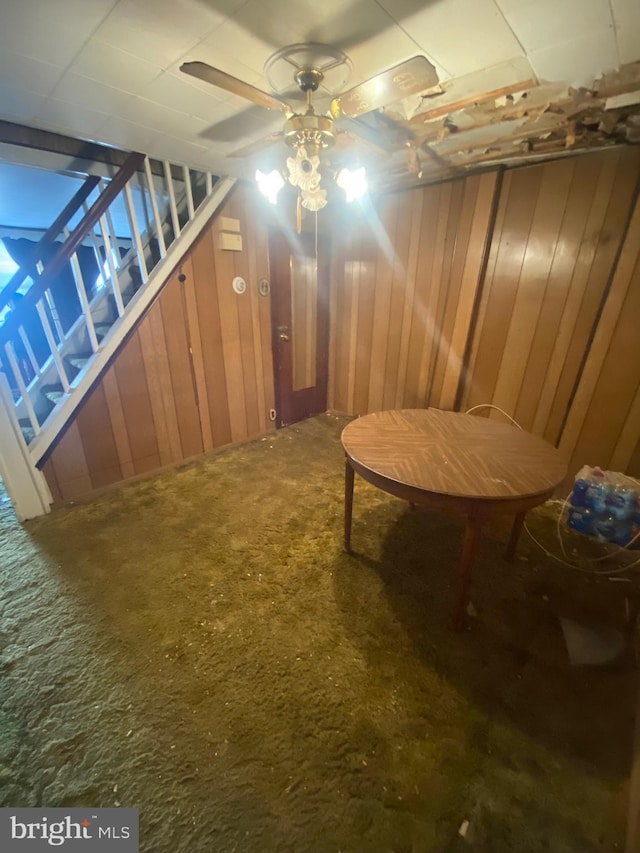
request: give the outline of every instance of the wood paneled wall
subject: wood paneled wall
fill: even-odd
[[[640,203],[635,209],[613,279],[609,296],[606,301],[562,435],[560,445],[570,459],[570,470],[577,470],[582,464],[599,465],[606,459],[605,467],[640,478]]]
[[[489,403],[504,409],[524,427],[561,447],[571,461],[570,476],[584,463],[640,473],[640,336],[636,332],[640,301],[640,210],[637,204],[640,151],[630,146],[503,172],[486,173],[438,185],[383,196],[360,213],[324,215],[321,228],[331,222],[332,254],[331,331],[329,408],[354,415],[397,407],[433,406],[450,409]],[[220,213],[240,219],[245,251],[221,252],[216,244],[216,222],[204,233],[98,383],[45,464],[44,471],[56,500],[74,499],[103,486],[195,456],[204,451],[260,435],[273,428],[267,413],[274,403],[269,299],[258,295],[257,280],[268,275],[267,222],[250,189],[239,189]],[[239,297],[230,288],[233,275],[243,275],[250,287]]]
[[[453,409],[492,220],[492,209],[499,176],[496,172],[444,184],[386,196],[361,219],[341,221],[334,236],[332,319],[332,378],[329,404],[336,410],[354,415],[382,409],[431,405]]]
[[[520,425],[554,443],[558,442],[573,390],[616,259],[624,238],[639,171],[640,159],[636,150],[629,148],[568,159],[505,173],[475,334],[462,405],[466,408],[490,402],[510,413]]]
[[[333,270],[331,407],[353,415],[401,406],[431,406],[463,409],[486,403],[501,407],[527,429],[562,447],[570,461],[570,477],[585,462],[640,474],[640,334],[636,333],[640,298],[640,221],[636,204],[640,167],[640,151],[632,146],[505,171],[501,181],[496,173],[383,197],[365,219],[338,222],[334,239],[337,249]],[[486,411],[487,416],[502,418],[496,411]]]
[[[218,246],[216,218],[206,229],[99,380],[42,468],[56,501],[79,498],[98,488],[184,460],[223,445],[250,439],[274,428],[267,413],[274,405],[273,373],[269,298],[258,295],[257,280],[269,277],[266,226],[256,212],[255,198],[248,188],[238,188],[219,213],[240,220],[243,252],[221,251]],[[230,283],[237,274],[247,280],[247,292],[237,296]]]

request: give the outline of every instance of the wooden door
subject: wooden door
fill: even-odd
[[[272,332],[275,378],[276,421],[278,428],[326,411],[327,405],[328,367],[329,270],[328,237],[318,234],[316,252],[316,234],[274,231],[270,232],[269,247],[271,276]]]

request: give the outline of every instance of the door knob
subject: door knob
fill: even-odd
[[[279,335],[279,339],[283,341],[287,341],[289,340],[289,336],[288,335],[284,333],[280,333]]]

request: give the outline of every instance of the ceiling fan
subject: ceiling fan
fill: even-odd
[[[304,110],[295,110],[281,94],[270,94],[204,62],[194,61],[181,64],[181,71],[267,109],[283,112],[285,119],[281,130],[246,146],[228,156],[247,157],[279,141],[284,141],[294,152],[295,156],[287,160],[289,169],[288,180],[301,191],[303,206],[316,211],[326,204],[326,191],[320,190],[319,153],[340,143],[338,147],[349,147],[353,134],[379,150],[396,147],[401,142],[398,132],[389,134],[393,121],[374,128],[356,119],[408,96],[431,89],[439,83],[435,67],[423,56],[418,55],[398,64],[339,94],[331,93],[330,79],[336,79],[336,70],[350,70],[349,60],[343,52],[314,42],[288,46],[275,53],[265,64],[265,75],[276,89],[284,67],[288,83],[280,86],[292,97],[303,95],[306,101]],[[313,97],[321,87],[332,96],[327,112],[315,112]],[[345,74],[338,73],[339,82],[345,81]]]

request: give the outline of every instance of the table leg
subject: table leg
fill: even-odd
[[[459,592],[455,615],[455,624],[458,628],[462,627],[464,614],[467,602],[471,570],[475,557],[478,542],[480,538],[482,527],[482,520],[470,516],[467,517],[464,538],[458,566],[459,576]]]
[[[345,503],[344,526],[344,546],[347,553],[351,553],[351,539],[352,517],[354,482],[354,471],[347,456],[345,460]]]
[[[526,512],[521,512],[515,516],[510,536],[504,556],[504,559],[509,562],[513,562],[515,558],[515,554],[520,535],[523,528],[526,514]]]

